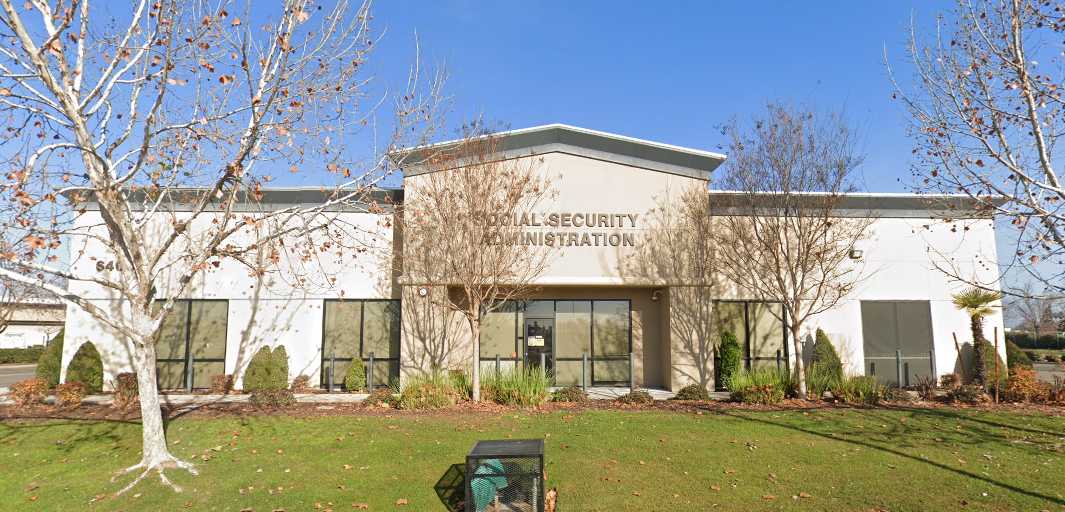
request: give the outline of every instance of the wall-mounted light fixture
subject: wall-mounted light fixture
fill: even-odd
[[[428,289],[425,287],[420,287],[417,292],[420,297],[426,297],[428,294]]]
[[[659,289],[654,289],[656,290],[652,290],[651,296],[651,300],[656,302],[660,300],[662,296],[663,292],[663,290]]]

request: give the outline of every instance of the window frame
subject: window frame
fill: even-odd
[[[771,301],[740,299],[714,299],[711,304],[715,310],[719,304],[743,304],[743,315],[744,337],[741,341],[744,353],[743,358],[745,370],[751,371],[754,361],[778,361],[777,357],[752,357],[751,335],[752,331],[751,304],[757,304],[774,305],[780,308],[782,313],[780,323],[782,334],[781,344],[782,352],[780,359],[786,367],[790,366],[790,354],[788,344],[788,336],[789,332],[787,311],[783,307],[783,303],[778,301]],[[717,344],[715,344],[715,352],[717,352]],[[719,359],[719,353],[715,360]]]
[[[189,392],[200,389],[209,389],[211,385],[209,381],[206,386],[196,386],[194,369],[190,374],[190,370],[197,362],[208,363],[223,363],[223,376],[225,372],[225,366],[228,349],[229,299],[174,299],[174,304],[185,303],[185,318],[183,324],[183,331],[184,341],[183,346],[184,354],[183,358],[160,358],[157,353],[155,360],[156,370],[156,385],[158,389],[162,389],[160,386],[159,363],[183,363],[181,383],[184,385],[180,388],[166,388],[170,389],[181,389]],[[221,358],[198,358],[194,356],[191,350],[193,303],[208,303],[206,302],[225,303],[225,333],[223,345],[223,354]],[[155,303],[165,303],[167,299],[156,299]],[[155,341],[156,345],[159,341],[158,336]]]
[[[349,363],[353,361],[355,357],[331,357],[325,353],[326,344],[327,308],[328,303],[359,303],[359,331],[358,352],[361,360],[366,364],[371,359],[364,353],[365,343],[366,303],[392,303],[396,307],[393,315],[396,322],[396,354],[391,357],[382,357],[374,356],[374,363],[385,362],[389,363],[389,374],[387,379],[378,384],[375,377],[375,387],[385,387],[391,384],[391,379],[399,376],[400,356],[402,352],[402,301],[398,299],[358,299],[337,298],[333,299],[322,299],[322,322],[319,377],[319,386],[323,389],[328,389],[329,383],[327,379],[327,366],[331,361]],[[332,385],[338,385],[335,374]],[[339,380],[339,385],[343,386],[344,377]],[[395,375],[391,374],[394,367],[397,371]]]
[[[557,315],[559,302],[590,302],[589,343],[589,378],[591,387],[604,386],[628,385],[632,376],[627,380],[598,380],[595,376],[595,361],[627,361],[632,353],[633,342],[632,321],[632,299],[624,298],[598,298],[594,299],[578,298],[544,298],[545,299],[509,300],[504,303],[515,303],[513,311],[504,312],[513,315],[514,331],[514,357],[500,357],[499,360],[525,364],[525,336],[524,321],[529,319],[529,315],[523,314],[520,323],[518,313],[525,311],[525,304],[531,302],[551,302],[551,318],[555,323],[555,331],[554,348],[552,352],[552,368],[557,368],[557,362],[582,362],[582,357],[558,357]],[[596,355],[595,346],[595,302],[626,302],[627,322],[627,353],[618,355]],[[479,364],[494,361],[495,355],[486,360],[482,354],[478,353]],[[547,318],[539,315],[530,318]],[[479,351],[482,344],[478,343]],[[498,309],[492,313],[499,313]],[[632,371],[631,366],[628,371]]]

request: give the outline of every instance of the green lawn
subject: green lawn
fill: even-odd
[[[135,423],[62,421],[0,421],[0,508],[15,510],[316,510],[353,510],[353,504],[367,503],[370,510],[443,510],[433,486],[452,464],[460,463],[475,439],[546,437],[548,484],[559,488],[561,511],[733,510],[959,510],[1065,510],[1065,417],[945,410],[857,410],[827,409],[818,411],[693,413],[661,411],[512,412],[431,415],[357,416],[314,418],[262,417],[212,419],[184,418],[170,424],[169,434],[175,454],[198,462],[200,477],[173,471],[172,478],[186,490],[178,495],[151,478],[121,498],[110,495],[120,486],[109,482],[110,472],[138,460],[139,430]]]

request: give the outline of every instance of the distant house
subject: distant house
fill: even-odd
[[[24,348],[34,346],[44,345],[61,331],[64,325],[66,308],[64,304],[58,301],[49,301],[41,299],[33,299],[32,301],[0,304],[0,308],[7,309],[4,314],[5,320],[0,323],[0,348]]]

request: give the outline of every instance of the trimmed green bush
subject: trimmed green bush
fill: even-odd
[[[721,335],[721,340],[719,348],[719,358],[721,368],[718,369],[719,382],[727,389],[730,381],[733,375],[741,370],[743,354],[742,350],[735,335],[729,331],[724,331]]]
[[[1026,352],[1024,351],[1012,341],[1007,340],[1006,344],[1007,362],[1009,369],[1020,368],[1032,368],[1032,361]]]
[[[778,370],[774,368],[762,368],[749,371],[741,371],[732,376],[730,387],[730,400],[750,404],[760,404],[769,405],[778,403],[790,396],[794,396],[796,385],[790,372]]]
[[[41,355],[44,351],[45,346],[32,346],[34,347],[16,348],[0,349],[0,364],[30,364],[35,363],[39,360]]]
[[[90,393],[98,393],[102,392],[103,374],[102,363],[99,352],[91,342],[86,342],[79,347],[67,368],[66,382],[79,382],[85,385],[85,392]]]
[[[537,406],[546,402],[550,395],[551,380],[545,372],[538,368],[511,368],[496,372],[487,372],[481,383],[483,396],[488,400],[504,405],[531,406]]]
[[[711,399],[706,388],[698,384],[691,384],[680,389],[672,398],[672,400],[704,401]]]
[[[832,390],[833,395],[837,398],[847,403],[854,404],[874,405],[880,402],[884,396],[884,389],[872,376],[853,376],[851,377],[842,379],[837,387]]]
[[[264,346],[251,359],[246,370],[243,383],[243,391],[251,393],[258,391],[273,391],[284,390],[288,388],[288,367],[287,354],[282,346],[274,350]]]
[[[441,371],[434,371],[429,373],[411,377],[403,388],[397,401],[397,407],[405,410],[436,409],[451,406],[457,403],[462,397],[462,392],[456,387],[453,376]]]
[[[361,392],[366,390],[366,368],[364,362],[359,358],[354,358],[348,368],[344,381],[344,387],[349,392]]]
[[[61,331],[58,335],[47,343],[45,348],[37,362],[36,375],[39,378],[44,380],[52,388],[58,385],[61,369],[62,354],[64,339],[64,333]]]
[[[821,373],[829,377],[833,376],[837,379],[842,379],[843,373],[842,362],[835,348],[823,330],[818,328],[815,334],[815,340],[810,368],[820,367]]]
[[[574,403],[588,401],[588,394],[582,389],[576,386],[569,386],[557,390],[552,393],[551,401],[556,402],[569,402]]]

